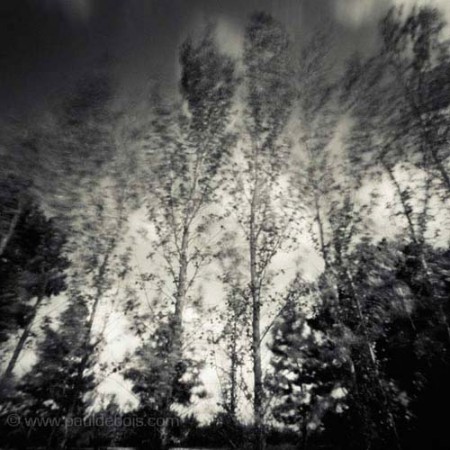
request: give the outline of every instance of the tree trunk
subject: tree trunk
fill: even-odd
[[[24,347],[29,336],[35,319],[40,306],[45,296],[45,285],[36,301],[30,318],[20,337],[20,338],[15,348],[12,356],[4,373],[0,384],[3,385],[12,375],[16,365],[19,357]]]
[[[393,168],[391,167],[382,159],[382,164],[384,168],[396,190],[403,210],[403,214],[407,222],[408,226],[408,230],[412,240],[414,243],[418,243],[418,241],[413,221],[411,208],[404,196],[403,192],[399,183],[395,177],[393,173]]]
[[[236,421],[236,412],[237,378],[237,360],[238,356],[237,351],[237,341],[238,337],[237,332],[237,325],[238,317],[234,314],[233,321],[234,319],[233,328],[232,338],[231,361],[230,386],[229,411],[230,417],[234,425]]]
[[[2,238],[0,242],[0,257],[2,256],[14,234],[16,228],[21,214],[22,214],[23,209],[22,202],[20,199],[17,211],[15,212],[11,221],[9,225],[8,229],[6,233]]]
[[[109,260],[116,243],[115,238],[112,238],[107,249],[106,254],[102,263],[98,270],[97,279],[97,286],[95,298],[87,325],[86,331],[83,338],[84,353],[77,370],[77,377],[73,394],[73,399],[65,418],[63,437],[60,443],[59,448],[63,450],[67,448],[69,433],[68,421],[76,414],[80,412],[77,409],[77,401],[82,398],[82,385],[83,377],[91,355],[89,347],[91,341],[93,325],[97,312],[100,301],[104,293],[103,282],[108,269]]]
[[[436,151],[434,149],[431,151],[434,163],[436,166],[441,176],[443,182],[449,194],[450,194],[450,177],[445,168],[442,162],[439,158]]]
[[[363,313],[361,304],[354,288],[353,280],[348,270],[344,267],[345,278],[350,291],[350,294],[356,306],[358,316],[363,332],[363,336],[368,353],[377,382],[379,390],[383,399],[384,406],[397,449],[401,450],[400,438],[398,432],[396,422],[390,406],[386,392],[381,380],[381,376],[377,359],[367,329],[367,323]]]
[[[183,312],[185,302],[187,287],[188,254],[189,232],[189,228],[187,224],[184,226],[180,251],[180,258],[178,276],[175,297],[176,302],[172,325],[172,337],[171,350],[173,358],[171,359],[174,363],[169,369],[169,385],[167,391],[167,396],[164,404],[162,408],[163,418],[163,423],[159,430],[161,450],[167,450],[170,445],[170,433],[168,417],[173,400],[173,385],[175,381],[176,371],[175,362],[182,357]]]
[[[320,202],[319,193],[315,182],[313,179],[314,189],[314,204],[316,211],[315,219],[318,227],[319,233],[319,240],[320,250],[322,254],[323,260],[324,258],[325,270],[327,270],[329,266],[329,261],[328,254],[325,241],[325,233],[323,221],[320,208]]]
[[[254,386],[254,401],[253,405],[255,432],[254,450],[264,450],[265,446],[263,423],[263,393],[261,352],[260,309],[260,300],[259,283],[257,267],[257,241],[256,218],[256,211],[259,199],[258,186],[257,177],[256,179],[251,206],[250,217],[250,282],[252,301],[252,348],[253,364]]]
[[[426,280],[430,290],[433,292],[434,290],[433,284],[431,280],[431,276],[428,265],[424,256],[422,246],[423,248],[423,236],[417,237],[411,215],[410,206],[406,203],[400,185],[392,172],[392,170],[383,160],[382,163],[396,189],[402,205],[404,215],[407,221],[411,241],[415,244],[419,246],[419,261]],[[441,303],[439,303],[438,306],[441,324],[445,327],[447,334],[449,345],[450,343],[450,326]]]
[[[401,83],[407,100],[418,122],[418,126],[420,127],[421,141],[421,150],[424,156],[429,152],[431,154],[434,165],[441,177],[447,191],[450,193],[450,177],[447,171],[439,157],[437,148],[433,143],[430,134],[429,127],[434,122],[433,117],[429,117],[426,123],[422,115],[423,110],[423,105],[418,105],[415,99],[415,95],[408,86],[401,74],[397,65],[391,62],[397,77]],[[417,79],[420,80],[419,74],[416,74]]]
[[[186,294],[187,286],[188,251],[189,229],[187,225],[184,228],[181,245],[180,254],[180,263],[178,277],[174,320],[175,324],[174,334],[174,345],[181,347],[182,325],[182,318]]]

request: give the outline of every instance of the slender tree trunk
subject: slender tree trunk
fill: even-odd
[[[385,408],[389,421],[390,426],[398,449],[401,449],[400,439],[398,433],[394,417],[389,406],[387,397],[383,386],[381,382],[377,359],[368,335],[366,322],[359,299],[354,288],[353,280],[344,263],[341,251],[337,243],[339,238],[335,237],[336,259],[336,267],[341,268],[344,280],[346,285],[349,290],[350,296],[356,307],[359,322],[363,330],[364,341],[367,348],[368,353],[377,381],[377,383],[382,395]],[[315,194],[316,221],[319,227],[321,250],[322,248],[322,255],[325,261],[325,271],[329,273],[334,280],[333,285],[334,296],[336,300],[336,311],[333,307],[333,315],[335,320],[342,325],[343,323],[340,311],[340,295],[339,280],[340,276],[329,270],[330,265],[325,247],[323,228],[317,196]],[[352,381],[357,397],[359,396],[356,369],[352,356],[349,359],[349,364]],[[382,161],[384,167],[393,178],[393,175],[388,166]],[[400,188],[399,183],[395,183],[399,190]],[[395,178],[392,179],[396,182]]]
[[[432,149],[432,155],[434,163],[438,170],[441,176],[443,182],[448,192],[449,195],[450,193],[450,177],[445,168],[442,162],[439,158],[436,151]]]
[[[91,355],[91,351],[89,348],[92,336],[92,331],[99,304],[104,292],[103,282],[107,272],[110,257],[115,245],[115,239],[113,238],[110,242],[104,259],[98,271],[97,278],[97,286],[95,298],[89,318],[85,334],[82,338],[82,342],[84,354],[77,369],[77,377],[75,382],[75,386],[73,394],[73,398],[65,418],[63,436],[60,443],[59,448],[63,450],[67,448],[69,437],[69,429],[68,424],[74,415],[78,413],[77,408],[77,402],[81,401],[83,393],[82,388],[83,377]]]
[[[180,254],[180,262],[176,295],[175,314],[174,318],[175,320],[175,330],[174,328],[175,335],[174,337],[175,345],[181,347],[182,325],[182,317],[184,308],[187,286],[188,253],[189,229],[186,224],[183,231]]]
[[[418,122],[418,126],[420,127],[421,143],[421,150],[424,156],[429,152],[430,153],[435,167],[438,171],[448,193],[450,194],[450,176],[439,157],[438,152],[429,135],[430,133],[428,127],[432,125],[433,118],[428,118],[428,122],[425,122],[422,114],[423,109],[416,102],[414,93],[405,81],[397,64],[391,61],[391,64],[398,79],[401,83],[407,100]],[[416,74],[420,84],[420,75]]]
[[[392,433],[396,443],[397,448],[401,450],[400,436],[399,436],[394,415],[393,414],[389,405],[389,400],[381,380],[381,376],[377,359],[367,329],[367,322],[364,316],[359,298],[354,288],[353,280],[348,270],[344,266],[344,273],[350,292],[350,294],[356,306],[359,321],[363,331],[363,336],[368,353],[379,389],[382,396],[385,409],[388,418]]]
[[[173,385],[175,372],[173,367],[169,369],[170,373],[168,374],[169,382],[166,394],[166,398],[164,399],[161,411],[163,415],[163,420],[162,424],[159,428],[160,448],[162,450],[167,450],[170,446],[170,431],[168,417],[172,403],[173,389]]]
[[[10,223],[7,231],[0,241],[0,257],[2,256],[14,234],[16,228],[20,217],[23,211],[23,207],[22,202],[20,199],[17,211],[14,214]]]
[[[426,280],[429,287],[433,293],[434,289],[429,268],[423,253],[423,236],[417,236],[412,218],[412,211],[405,199],[399,183],[395,177],[390,167],[382,160],[382,164],[389,176],[396,190],[402,205],[403,213],[407,221],[411,241],[415,244],[419,246],[419,261]],[[438,306],[439,311],[440,321],[446,330],[449,344],[450,344],[450,326],[443,308],[440,302]],[[426,220],[424,217],[422,220]]]
[[[393,172],[393,168],[391,167],[382,159],[381,162],[393,185],[398,195],[403,210],[403,214],[407,222],[408,228],[409,233],[413,242],[418,244],[418,241],[416,233],[412,216],[412,211],[410,206],[407,201],[399,183],[395,176]]]
[[[235,314],[233,318],[234,320],[233,326],[232,341],[231,356],[230,391],[230,395],[229,412],[233,425],[236,421],[236,412],[237,378],[237,360],[238,356],[237,351],[237,341],[238,337],[237,332],[237,324],[238,318]]]
[[[169,368],[169,384],[165,401],[162,410],[165,416],[163,422],[159,430],[161,449],[166,450],[170,447],[170,431],[168,417],[173,400],[173,385],[175,381],[176,371],[175,362],[182,357],[183,312],[185,304],[187,285],[188,254],[189,246],[189,225],[186,223],[183,230],[180,252],[180,258],[178,276],[175,297],[175,310],[172,325],[172,349],[171,347],[173,365]]]
[[[320,194],[318,186],[317,176],[317,171],[315,166],[312,166],[312,173],[309,179],[309,183],[313,186],[313,198],[314,202],[315,214],[314,220],[315,220],[318,227],[319,235],[319,241],[320,249],[325,266],[326,270],[329,266],[329,261],[327,249],[325,239],[325,232],[323,220],[320,207]],[[313,161],[314,155],[307,141],[305,141],[304,144],[308,153],[310,160]]]
[[[319,200],[319,196],[317,191],[315,187],[314,192],[314,199],[316,211],[316,215],[315,219],[319,229],[319,236],[320,248],[325,265],[326,270],[329,267],[328,254],[326,247],[325,240],[325,234],[323,222],[321,215]]]
[[[259,199],[259,193],[258,180],[256,177],[254,190],[252,198],[250,216],[250,284],[252,300],[252,348],[253,364],[254,386],[254,400],[253,407],[255,427],[255,435],[254,450],[264,450],[265,444],[263,421],[263,389],[262,376],[261,343],[260,318],[261,310],[260,297],[257,264],[257,235],[256,212]]]
[[[6,369],[2,377],[0,384],[3,385],[12,375],[20,355],[23,350],[26,343],[30,335],[36,316],[41,304],[45,297],[45,291],[47,282],[44,280],[44,284],[34,306],[33,305],[33,310],[27,324],[24,329],[16,346]]]

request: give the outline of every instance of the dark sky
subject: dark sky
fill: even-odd
[[[328,27],[332,24],[336,28],[337,51],[344,55],[357,48],[364,51],[373,41],[376,22],[390,0],[0,0],[0,113],[17,114],[35,110],[43,105],[48,98],[58,94],[59,89],[107,56],[113,63],[117,77],[120,81],[134,84],[157,78],[163,81],[174,82],[176,77],[177,57],[177,47],[185,36],[196,29],[206,19],[213,19],[226,24],[224,39],[233,40],[243,27],[248,14],[257,9],[271,12],[286,24],[293,35],[300,37],[313,28]]]

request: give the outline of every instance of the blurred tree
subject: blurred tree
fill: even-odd
[[[450,117],[448,113],[450,102],[449,90],[450,82],[449,72],[450,64],[450,54],[448,42],[442,34],[446,25],[441,12],[428,6],[414,8],[410,13],[405,15],[401,8],[393,8],[382,22],[382,31],[383,45],[382,54],[390,75],[394,79],[404,103],[403,115],[397,131],[407,137],[409,145],[404,149],[411,153],[408,157],[426,169],[432,170],[440,177],[447,194],[450,193],[450,180],[448,164],[448,146]]]
[[[287,249],[292,243],[290,239],[297,215],[290,202],[292,198],[285,190],[288,184],[284,182],[284,171],[289,163],[289,143],[283,137],[290,116],[292,101],[292,69],[289,57],[289,39],[281,24],[265,12],[252,15],[246,29],[243,59],[244,70],[243,89],[242,125],[239,129],[240,139],[239,151],[235,152],[230,162],[230,174],[226,184],[231,201],[230,209],[235,216],[245,239],[245,247],[240,246],[238,234],[229,245],[238,247],[243,256],[240,261],[243,265],[241,279],[235,280],[243,297],[249,299],[250,309],[253,382],[254,449],[263,449],[265,445],[264,420],[267,399],[264,394],[261,352],[262,341],[266,334],[262,329],[261,312],[263,305],[274,301],[267,290],[274,275],[270,266],[275,256],[283,246]]]
[[[233,137],[229,130],[232,100],[236,84],[233,61],[220,53],[214,39],[213,29],[209,26],[197,42],[187,39],[180,49],[181,76],[180,93],[184,104],[171,108],[163,107],[157,98],[152,131],[150,138],[150,150],[157,150],[150,154],[149,167],[151,171],[146,182],[150,184],[151,191],[147,202],[149,217],[155,231],[155,238],[151,256],[163,269],[165,273],[146,276],[147,281],[158,280],[159,301],[163,299],[162,309],[156,318],[161,324],[155,332],[165,341],[166,350],[162,353],[164,370],[158,390],[158,398],[162,403],[156,407],[162,416],[171,414],[171,408],[178,398],[176,387],[186,368],[184,352],[183,327],[184,311],[190,299],[190,294],[200,273],[211,260],[215,251],[209,234],[218,216],[209,206],[219,200],[220,172],[223,159],[233,142]],[[140,358],[155,358],[151,342],[145,342],[140,350]],[[160,430],[161,447],[166,448],[170,442],[169,430],[163,426]],[[143,408],[147,408],[147,398],[138,384],[135,389],[141,398]],[[167,294],[166,284],[173,288],[173,295]],[[133,371],[129,374],[137,379]]]
[[[1,280],[1,315],[3,324],[1,337],[3,341],[8,339],[12,333],[19,331],[20,336],[13,350],[1,379],[2,388],[10,380],[20,355],[32,334],[32,329],[35,320],[45,300],[57,295],[66,289],[65,272],[69,265],[65,249],[66,237],[53,219],[48,219],[39,208],[28,199],[18,214],[14,228],[5,246],[0,264]],[[35,298],[34,304],[29,303]],[[26,198],[24,194],[20,193],[22,197]]]

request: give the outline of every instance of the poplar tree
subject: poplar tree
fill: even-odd
[[[244,275],[241,291],[250,303],[251,345],[253,388],[254,449],[262,449],[265,445],[264,414],[267,406],[263,383],[264,377],[261,353],[263,340],[266,335],[261,318],[263,306],[273,305],[273,298],[270,293],[270,285],[276,273],[271,266],[274,258],[282,248],[286,250],[292,243],[292,230],[297,217],[292,207],[292,195],[290,191],[284,192],[289,158],[289,144],[284,134],[289,120],[292,102],[292,72],[289,39],[281,24],[265,12],[252,15],[246,29],[244,46],[243,63],[244,68],[243,89],[242,126],[239,130],[241,140],[238,152],[232,157],[228,191],[231,201],[231,210],[244,239],[244,246],[240,245],[239,239],[234,243],[243,253],[243,263],[248,266],[241,270]]]
[[[149,257],[163,268],[163,273],[144,275],[147,281],[156,282],[158,294],[156,309],[161,309],[158,316],[160,323],[158,334],[164,342],[162,350],[157,342],[154,350],[151,343],[144,343],[139,352],[139,369],[130,371],[129,376],[137,381],[135,389],[145,408],[149,400],[140,386],[149,385],[154,377],[154,370],[143,364],[145,360],[162,358],[161,364],[164,369],[160,376],[156,407],[162,416],[169,416],[172,406],[178,401],[177,386],[188,367],[185,363],[186,353],[184,322],[184,311],[189,304],[193,305],[192,293],[198,278],[215,253],[209,234],[218,217],[211,204],[219,199],[220,174],[222,163],[233,142],[230,126],[233,97],[236,85],[234,64],[231,58],[219,52],[212,27],[208,27],[198,40],[186,39],[180,50],[181,78],[179,88],[182,103],[173,107],[162,105],[160,100],[156,102],[149,145],[150,149],[148,184],[151,190],[148,200],[148,213],[150,224],[154,227],[155,237]],[[165,424],[160,430],[160,446],[165,449],[170,443],[170,431]]]

